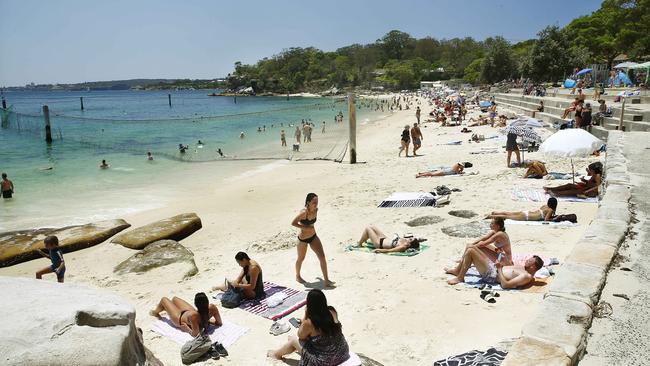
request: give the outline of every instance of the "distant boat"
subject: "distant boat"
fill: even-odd
[[[220,96],[220,94],[214,93],[212,93],[210,94],[207,95],[213,97],[216,96]]]

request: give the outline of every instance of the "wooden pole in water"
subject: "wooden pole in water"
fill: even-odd
[[[168,99],[169,107],[172,107],[172,103],[171,94],[168,94]]]
[[[6,105],[6,101],[3,95],[2,100],[2,105],[3,111],[1,115],[0,116],[0,123],[2,127],[6,127],[5,124]]]
[[[43,112],[45,124],[46,142],[49,143],[47,144],[52,143],[51,130],[50,121],[49,108],[47,105],[43,105]]]
[[[348,95],[348,102],[349,124],[349,139],[350,161],[351,165],[356,163],[356,117],[355,94],[350,92]]]
[[[620,118],[618,127],[617,129],[621,131],[624,131],[625,129],[623,123],[624,118],[625,106],[626,97],[624,96],[621,98],[623,99],[622,102]]]
[[[6,100],[3,96],[2,99],[2,108],[4,109],[8,108],[6,106]]]
[[[80,97],[80,108],[82,112],[84,110],[83,97]]]

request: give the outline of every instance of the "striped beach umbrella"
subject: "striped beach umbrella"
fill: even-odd
[[[540,135],[535,132],[532,128],[525,125],[511,125],[502,129],[500,133],[507,134],[515,134],[519,138],[525,141],[533,143],[541,143],[542,139]]]

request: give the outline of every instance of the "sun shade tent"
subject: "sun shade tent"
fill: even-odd
[[[549,137],[542,143],[539,150],[544,156],[554,158],[570,158],[572,167],[573,179],[575,184],[575,171],[573,162],[573,158],[584,158],[590,156],[593,152],[601,149],[604,144],[604,142],[583,129],[577,128],[569,129],[560,130]]]
[[[613,69],[621,69],[630,68],[636,65],[639,65],[635,62],[627,61],[625,62],[623,62],[614,66]]]

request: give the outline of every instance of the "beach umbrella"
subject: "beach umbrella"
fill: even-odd
[[[593,71],[592,70],[591,68],[586,68],[584,69],[583,69],[576,73],[576,76],[579,76]]]
[[[575,80],[571,79],[566,79],[564,83],[564,88],[573,88],[576,84],[577,82]]]
[[[615,69],[625,68],[629,68],[629,67],[637,65],[637,64],[638,63],[634,62],[626,61],[628,62],[623,62],[618,64],[613,67]]]
[[[511,125],[501,130],[501,133],[506,134],[514,134],[518,137],[525,141],[533,143],[541,143],[542,139],[540,135],[535,132],[532,128],[525,125],[515,125],[511,124]]]
[[[544,155],[548,157],[563,158],[570,158],[572,167],[573,176],[575,176],[573,158],[584,157],[590,156],[593,152],[601,149],[604,144],[604,142],[583,129],[577,128],[569,129],[560,130],[547,138],[541,145],[539,150]]]
[[[480,101],[479,104],[480,107],[483,108],[489,108],[491,106],[491,102],[487,101]]]

